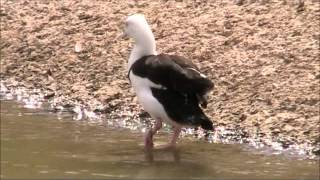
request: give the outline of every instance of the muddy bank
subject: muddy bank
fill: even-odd
[[[126,64],[129,53],[130,41],[114,40],[120,32],[123,21],[128,14],[139,12],[145,14],[154,31],[158,52],[175,53],[186,56],[198,64],[202,71],[215,82],[216,88],[211,94],[209,106],[206,110],[216,125],[230,129],[241,129],[245,136],[261,139],[267,144],[271,142],[279,142],[285,148],[294,144],[300,146],[310,145],[314,147],[309,151],[319,154],[319,81],[320,77],[319,54],[319,19],[320,15],[319,2],[312,0],[301,2],[299,1],[221,1],[217,2],[183,1],[89,1],[14,1],[3,0],[1,6],[1,79],[10,88],[21,86],[40,89],[46,92],[46,97],[56,106],[72,106],[82,104],[92,111],[116,115],[122,112],[121,117],[127,114],[144,115],[127,80]]]

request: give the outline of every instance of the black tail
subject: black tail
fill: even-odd
[[[204,115],[205,116],[201,117],[201,121],[200,124],[201,128],[202,128],[206,130],[214,130],[213,125],[213,123],[211,121],[208,117]]]

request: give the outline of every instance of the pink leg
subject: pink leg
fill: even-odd
[[[181,131],[181,127],[177,127],[173,126],[173,135],[171,139],[170,143],[167,143],[169,144],[159,146],[158,149],[166,149],[175,148],[176,146],[177,141],[179,137]]]
[[[174,127],[173,130],[173,134],[170,144],[174,147],[175,146],[181,132],[181,127]]]
[[[145,136],[145,147],[146,149],[150,149],[153,148],[153,135],[157,133],[158,130],[162,128],[162,121],[161,119],[157,119],[156,122],[155,127],[150,129],[151,130],[148,130]]]

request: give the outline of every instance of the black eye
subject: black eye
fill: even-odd
[[[126,20],[123,25],[122,23],[121,26],[122,29],[126,29],[128,26],[128,22]]]
[[[129,27],[129,22],[127,20],[125,23],[126,28],[128,25]]]

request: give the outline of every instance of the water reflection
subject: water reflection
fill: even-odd
[[[150,149],[144,150],[145,156],[145,160],[150,163],[156,163],[160,161],[155,160],[155,155],[161,155],[158,153],[161,153],[166,156],[169,157],[173,157],[168,160],[168,163],[176,163],[176,164],[180,163],[180,158],[181,160],[180,154],[180,150],[177,148],[173,148],[169,149]]]
[[[108,126],[108,123],[96,123],[84,121],[74,121],[69,114],[59,114],[60,120],[56,117],[56,114],[47,112],[40,109],[26,109],[22,106],[11,101],[1,101],[1,178],[26,178],[30,179],[39,178],[98,178],[157,179],[215,179],[229,178],[243,179],[264,177],[268,179],[316,179],[319,175],[318,167],[319,163],[315,161],[289,159],[282,156],[269,155],[254,153],[245,149],[238,145],[211,144],[200,141],[193,141],[186,138],[181,138],[178,148],[169,150],[157,149],[150,151],[143,151],[143,135],[139,132],[135,132],[127,129]],[[157,142],[167,142],[167,134],[160,133],[155,137]]]

